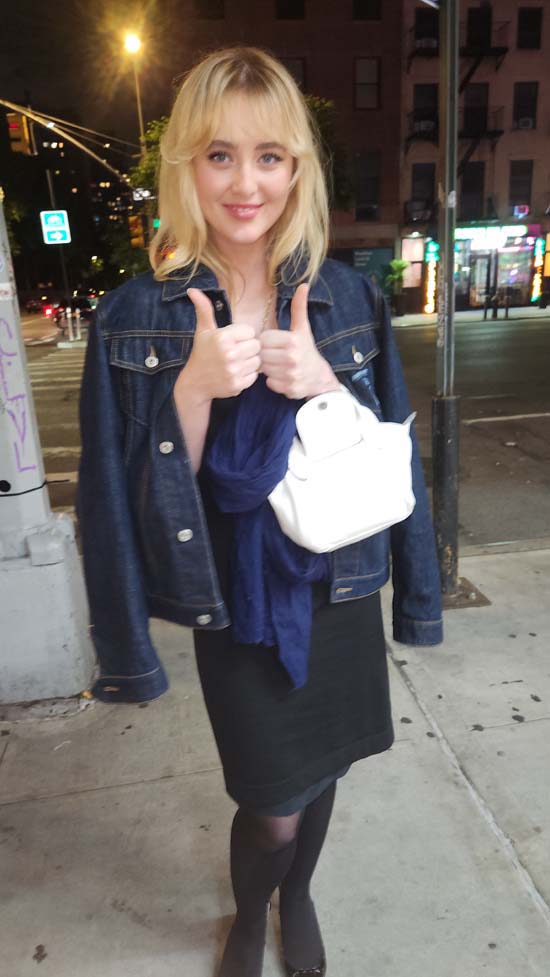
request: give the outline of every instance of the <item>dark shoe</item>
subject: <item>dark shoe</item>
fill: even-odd
[[[314,904],[310,897],[300,900],[293,900],[286,895],[284,889],[280,891],[280,909],[281,934],[285,966],[288,977],[325,977],[326,971],[326,958]],[[302,963],[311,960],[321,960],[314,967],[297,967],[289,962],[288,958],[299,959]]]
[[[303,969],[295,970],[292,966],[285,962],[286,972],[289,977],[325,977],[326,971],[326,961],[323,960],[321,964],[317,967],[312,969]]]

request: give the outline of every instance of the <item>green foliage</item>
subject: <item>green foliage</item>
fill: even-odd
[[[325,175],[329,192],[329,204],[331,209],[348,210],[353,206],[355,197],[354,189],[350,176],[350,163],[348,151],[339,143],[336,132],[336,111],[334,101],[311,95],[305,95],[305,101],[318,129],[321,140],[321,147],[324,158],[325,167]]]
[[[149,190],[152,194],[156,194],[157,178],[160,161],[160,139],[166,128],[169,121],[167,115],[147,123],[145,134],[145,151],[141,159],[130,171],[129,178],[133,188],[141,188]]]
[[[16,235],[16,225],[20,223],[26,215],[26,210],[25,206],[19,199],[7,198],[4,202],[4,208],[8,237],[10,250],[13,257],[19,255],[22,249],[21,244]]]
[[[389,270],[385,279],[385,283],[391,290],[393,294],[400,294],[403,286],[403,278],[405,269],[409,266],[409,262],[401,259],[393,259],[389,264]]]
[[[129,231],[126,222],[111,226],[102,236],[103,250],[105,257],[104,265],[99,276],[104,288],[113,288],[125,281],[150,269],[147,251],[141,248],[131,247]],[[89,278],[93,281],[91,274]]]

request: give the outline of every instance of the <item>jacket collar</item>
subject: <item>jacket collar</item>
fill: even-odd
[[[189,287],[197,288],[207,292],[221,292],[216,276],[213,271],[205,265],[200,265],[195,275],[189,280],[182,270],[178,270],[163,281],[162,301],[171,301],[186,295]],[[308,301],[321,303],[332,306],[333,300],[328,284],[319,273],[310,289]],[[297,286],[284,281],[276,287],[278,296],[283,299],[292,299]]]

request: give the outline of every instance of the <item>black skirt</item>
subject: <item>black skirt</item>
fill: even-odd
[[[202,689],[222,764],[227,792],[241,806],[257,813],[283,815],[301,809],[356,760],[387,750],[394,740],[391,712],[387,660],[379,592],[364,598],[330,604],[328,583],[313,584],[313,615],[308,680],[306,686],[295,690],[278,659],[277,648],[235,643],[231,627],[217,631],[194,631],[196,658]],[[210,495],[207,480],[201,471],[199,479],[223,597],[231,611],[231,565],[232,517],[220,513]],[[216,401],[208,441],[223,414],[223,405]]]
[[[277,648],[233,643],[231,629],[195,632],[196,657],[203,692],[221,760],[228,794],[242,807],[264,814],[287,814],[299,809],[357,760],[390,748],[394,738],[391,716],[386,652],[378,593],[362,599],[334,604],[327,603],[328,586],[315,585],[317,604],[313,619],[308,683],[302,688],[294,690],[277,657]]]

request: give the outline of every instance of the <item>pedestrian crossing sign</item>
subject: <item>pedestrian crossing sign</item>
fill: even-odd
[[[41,211],[40,214],[44,243],[48,244],[66,244],[71,242],[71,236],[68,215],[66,210],[53,210],[49,211]]]

